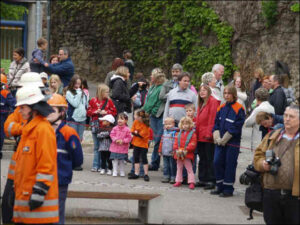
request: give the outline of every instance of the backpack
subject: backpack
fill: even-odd
[[[259,177],[252,182],[248,188],[246,188],[245,197],[245,204],[250,210],[249,214],[249,218],[246,219],[249,220],[253,219],[253,211],[256,210],[260,212],[263,212],[263,195],[262,180],[260,175]],[[275,130],[273,130],[272,132],[271,130],[269,137],[273,134]],[[268,147],[270,143],[270,139],[268,139]]]

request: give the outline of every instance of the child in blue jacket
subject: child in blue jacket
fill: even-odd
[[[217,110],[213,132],[214,143],[216,144],[215,150],[214,161],[214,165],[217,189],[212,191],[211,194],[218,195],[221,197],[229,197],[233,195],[234,188],[233,187],[235,180],[237,161],[238,158],[241,139],[242,129],[245,119],[245,112],[244,108],[241,104],[237,102],[237,89],[233,86],[226,86],[224,89],[224,98],[226,102],[221,105]]]
[[[64,224],[65,220],[65,201],[67,196],[68,186],[72,180],[72,171],[75,167],[79,167],[83,162],[83,154],[81,145],[79,137],[76,131],[71,127],[67,125],[63,121],[65,118],[65,110],[68,106],[66,100],[61,95],[57,94],[53,94],[51,98],[48,100],[48,104],[51,105],[55,112],[51,114],[47,117],[48,121],[52,124],[52,126],[55,130],[56,134],[57,148],[57,163],[58,169],[59,191],[59,224]]]

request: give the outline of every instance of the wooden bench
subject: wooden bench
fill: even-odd
[[[96,192],[74,191],[68,191],[67,198],[77,198],[100,199],[114,199],[121,200],[119,199],[130,200],[138,200],[138,216],[141,221],[146,224],[163,224],[162,215],[162,196],[159,194],[146,194],[148,193],[142,194],[137,193],[103,192]]]

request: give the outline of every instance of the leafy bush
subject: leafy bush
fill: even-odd
[[[300,5],[299,7],[300,4],[298,3],[296,3],[291,6],[291,11],[296,12],[300,12]]]
[[[266,22],[266,26],[267,28],[275,24],[277,19],[278,12],[277,11],[277,1],[275,0],[276,1],[268,0],[264,0],[266,1],[262,1],[262,16],[265,18]]]
[[[6,59],[0,59],[0,67],[5,69],[5,73],[7,74],[8,72],[11,61],[12,60]]]
[[[8,4],[7,4],[2,1],[0,3],[1,11],[0,9],[1,15],[0,13],[1,19],[10,20],[18,20],[22,19],[23,15],[28,11],[26,7],[18,5]]]
[[[161,67],[168,70],[173,63],[178,62],[177,57],[179,54],[185,70],[193,74],[193,84],[199,86],[202,74],[211,70],[214,64],[219,63],[225,65],[224,79],[228,78],[234,69],[236,69],[232,62],[231,51],[231,38],[233,34],[233,28],[225,23],[220,21],[213,9],[209,8],[204,1],[98,1],[75,1],[67,0],[58,2],[63,10],[57,10],[57,12],[67,18],[66,21],[72,21],[77,18],[79,14],[89,14],[91,18],[96,18],[95,34],[101,34],[111,38],[111,41],[115,43],[121,49],[129,49],[133,52],[134,59],[139,65],[140,69],[144,66]],[[206,46],[202,44],[202,35],[213,34],[217,40],[216,46]]]

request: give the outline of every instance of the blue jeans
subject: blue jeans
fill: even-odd
[[[151,158],[151,165],[154,169],[158,169],[160,165],[160,157],[158,153],[159,146],[162,134],[163,134],[163,116],[157,118],[153,116],[150,116],[150,126],[153,131],[154,147]]]
[[[140,169],[139,176],[144,176],[144,169],[142,161],[140,159]],[[131,173],[135,173],[134,162],[134,160],[133,155],[130,159],[132,166],[130,173],[131,171]]]
[[[69,122],[67,123],[68,125],[76,130],[79,136],[81,141],[82,141],[83,137],[84,129],[85,131],[85,126],[86,122],[85,121],[81,122],[78,122],[74,121],[76,122],[72,121],[74,122]]]
[[[92,167],[98,169],[100,169],[101,161],[101,155],[99,151],[98,152],[99,144],[99,138],[98,140],[97,135],[96,133],[92,133],[93,140],[94,144],[94,156],[93,163]]]
[[[170,179],[174,179],[174,181],[176,177],[177,167],[175,159],[174,160],[173,156],[163,156],[163,174],[164,178]]]
[[[63,185],[65,186],[59,186],[59,223],[57,224],[65,224],[65,203],[67,196],[68,189],[68,185]]]

